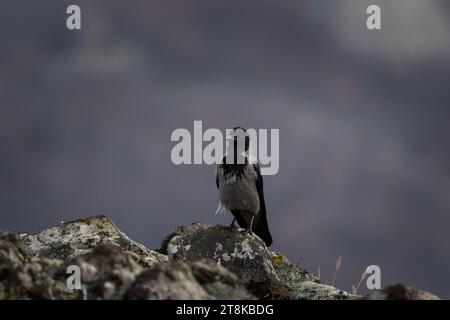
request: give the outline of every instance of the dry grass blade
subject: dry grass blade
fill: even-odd
[[[335,285],[335,281],[339,270],[341,268],[342,260],[342,256],[339,256],[336,262],[336,266],[335,271],[333,278],[332,285],[333,286]]]
[[[320,267],[320,265],[318,265],[318,275],[317,273],[319,281],[321,281]]]
[[[363,282],[367,275],[367,269],[365,269],[356,287],[356,289],[353,285],[352,287],[352,291],[354,295],[356,295],[359,288],[362,282]]]
[[[357,290],[355,286],[353,284],[352,287],[352,294],[355,295],[356,295]]]

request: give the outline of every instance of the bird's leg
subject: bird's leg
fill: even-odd
[[[253,223],[255,215],[253,213],[252,216],[250,224],[249,229],[248,229],[244,232],[248,233],[252,233],[253,231]]]
[[[231,227],[231,229],[235,227],[235,222],[236,218],[234,216],[233,219],[229,227],[230,229]]]
[[[250,224],[250,231],[253,231],[253,223],[255,215],[253,213],[252,216]]]

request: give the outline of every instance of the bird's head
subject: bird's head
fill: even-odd
[[[241,127],[235,127],[232,132],[227,138],[227,139],[231,144],[232,142],[235,149],[236,150],[246,152],[249,150],[250,140],[247,130]]]

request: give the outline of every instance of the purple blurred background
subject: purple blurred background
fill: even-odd
[[[237,126],[280,129],[280,174],[265,177],[266,202],[274,244],[271,249],[282,252],[315,273],[319,264],[323,283],[332,280],[337,256],[344,257],[335,285],[347,290],[356,285],[366,265],[377,264],[382,268],[382,286],[400,281],[450,298],[450,116],[450,2],[445,0],[349,1],[310,0],[306,1],[190,1],[186,0],[134,1],[75,1],[82,9],[82,31],[66,30],[66,8],[73,1],[1,1],[0,5],[0,228],[15,231],[33,232],[78,217],[104,213],[110,216],[124,232],[151,248],[158,247],[161,238],[177,226],[197,221],[214,224],[229,224],[230,215],[213,216],[218,202],[213,166],[174,166],[170,160],[170,133],[176,128],[193,129],[193,120],[203,120],[204,128],[230,128]],[[380,4],[382,11],[382,31],[368,31],[365,26],[367,4]]]

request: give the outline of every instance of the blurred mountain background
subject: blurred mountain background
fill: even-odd
[[[132,1],[76,1],[82,11],[82,31],[66,30],[66,8],[73,1],[20,0],[0,2],[0,229],[32,232],[60,222],[100,213],[108,214],[128,235],[150,247],[157,247],[161,238],[176,226],[194,222],[229,224],[231,215],[213,216],[218,202],[213,165],[175,166],[170,159],[170,133],[177,128],[193,129],[193,120],[202,120],[204,128],[230,128],[237,126],[280,129],[280,172],[265,178],[266,201],[274,245],[270,249],[282,252],[315,273],[319,264],[323,283],[332,280],[337,256],[344,257],[335,285],[349,291],[369,264],[378,264],[382,272],[382,285],[403,282],[450,298],[450,89],[450,2],[443,0],[407,0],[385,1],[340,0],[276,1],[263,0],[191,1],[186,0]],[[382,30],[370,31],[365,27],[367,5],[379,4],[382,11]]]

